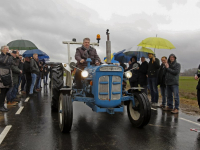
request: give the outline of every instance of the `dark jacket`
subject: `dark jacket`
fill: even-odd
[[[25,61],[23,65],[23,70],[24,74],[30,74],[31,76],[30,66],[30,62],[26,61]]]
[[[10,68],[12,64],[14,64],[12,57],[8,55],[6,55],[3,53],[1,53],[0,56],[0,75],[4,75],[9,74],[9,71],[11,75],[12,73],[12,72]],[[2,82],[1,81],[0,83],[0,88],[9,88],[9,86],[4,86]],[[0,82],[1,80],[1,79],[0,77]]]
[[[135,69],[138,67],[140,67],[140,65],[141,64],[137,63],[137,57],[135,56],[133,56],[130,60],[132,63],[129,65],[128,69],[126,70],[130,70],[130,69],[134,68],[136,68],[130,71],[132,72],[132,76],[129,80],[129,82],[138,82],[139,80],[139,70]],[[132,59],[133,58],[135,58],[135,62],[132,62]]]
[[[19,61],[19,66],[17,67],[21,70],[22,70],[23,73],[23,61],[22,63],[20,59]],[[22,74],[24,73],[20,74],[20,76],[24,75]]]
[[[171,54],[169,57],[168,61],[169,67],[170,68],[165,68],[164,71],[165,77],[165,81],[166,85],[179,85],[179,77],[181,66],[178,62],[177,64],[176,57],[174,54]],[[171,63],[170,61],[170,57],[173,56],[175,57],[175,61]]]
[[[11,66],[13,81],[14,86],[16,84],[18,84],[18,77],[20,74],[20,69],[18,68],[19,64],[19,59],[17,58],[12,57],[14,56],[10,56],[14,59],[13,60],[16,64]]]
[[[81,69],[85,68],[87,65],[86,59],[89,58],[91,58],[92,62],[91,61],[91,65],[95,64],[96,62],[100,62],[100,59],[96,51],[96,49],[95,49],[92,47],[91,47],[88,49],[87,49],[82,46],[83,47],[80,47],[76,49],[75,58],[77,61],[77,67]],[[80,60],[83,59],[86,61],[84,63],[80,63]]]
[[[146,85],[147,85],[147,75],[146,77],[148,70],[148,63],[145,61],[140,65],[139,70],[139,83],[141,86]]]
[[[35,59],[31,59],[30,62],[30,69],[31,73],[39,74],[40,71],[37,63]]]
[[[164,73],[165,65],[161,64],[161,65],[158,72],[158,77],[157,84],[161,86],[159,87],[166,87],[165,80],[165,74]]]
[[[44,65],[43,69],[43,73],[46,77],[48,75],[49,71],[48,65],[46,68]]]
[[[151,57],[148,67],[148,77],[151,78],[157,78],[158,72],[159,67],[160,69],[160,63],[159,59],[155,58],[155,62],[152,63],[152,59]]]

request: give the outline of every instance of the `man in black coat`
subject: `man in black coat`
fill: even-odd
[[[167,62],[167,57],[165,56],[164,55],[161,59],[162,63],[159,70],[158,75],[158,85],[160,85],[160,89],[162,98],[162,104],[158,107],[162,108],[165,107],[166,103],[167,93],[165,81],[165,75],[164,73],[165,65]]]
[[[154,54],[150,53],[149,52],[148,56],[150,60],[148,67],[148,83],[150,88],[151,96],[151,100],[152,106],[156,106],[157,108],[158,104],[158,95],[157,80],[158,71],[160,67],[160,63],[159,59],[155,58]]]
[[[140,90],[143,92],[146,94],[147,94],[147,78],[148,64],[145,59],[145,57],[141,57],[141,61],[142,63],[139,68],[139,82],[140,86],[144,88],[145,89]]]

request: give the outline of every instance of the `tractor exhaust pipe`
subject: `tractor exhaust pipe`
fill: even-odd
[[[109,41],[109,34],[111,34],[107,32],[109,32],[109,29],[107,29],[106,36],[107,34],[106,48],[106,54],[107,60],[107,64],[111,64],[111,41]]]

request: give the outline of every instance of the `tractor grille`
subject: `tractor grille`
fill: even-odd
[[[112,89],[111,100],[116,100],[120,99],[121,93],[121,77],[117,76],[112,76]]]
[[[102,100],[109,100],[109,76],[101,76],[99,79],[99,99]]]
[[[100,100],[119,100],[121,95],[121,77],[119,76],[101,76],[99,79],[99,87],[98,96]],[[109,85],[109,78],[112,82],[111,83],[113,84]],[[111,91],[109,91],[109,86],[111,89]]]

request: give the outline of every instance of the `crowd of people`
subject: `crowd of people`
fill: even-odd
[[[137,61],[137,57],[133,56],[129,62],[129,67],[126,67],[125,64],[121,63],[120,64],[124,69],[126,71],[130,70],[132,72],[132,76],[129,80],[130,86],[133,87],[138,87],[139,85],[143,88],[142,91],[147,94],[147,89],[149,88],[151,95],[151,105],[154,107],[159,107],[163,109],[165,111],[171,111],[171,113],[176,114],[179,112],[179,77],[181,66],[176,60],[176,56],[173,54],[171,54],[168,59],[165,55],[161,59],[161,65],[159,59],[155,57],[153,53],[148,53],[148,56],[150,60],[149,63],[145,60],[145,57],[141,57],[141,63],[140,65]],[[158,101],[159,97],[158,87],[160,84],[160,88],[162,99],[162,104],[158,105]],[[173,103],[173,98],[174,100],[174,106]]]
[[[21,94],[25,94],[28,96],[32,96],[34,92],[39,92],[41,89],[41,81],[43,78],[44,85],[47,85],[49,69],[47,65],[43,61],[39,61],[38,56],[38,54],[33,54],[33,57],[27,57],[23,58],[22,55],[20,55],[18,50],[9,50],[9,46],[2,46],[1,48],[0,61],[0,111],[5,112],[9,111],[5,106],[4,104],[7,103],[7,105],[16,105],[18,104],[20,100]]]

